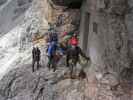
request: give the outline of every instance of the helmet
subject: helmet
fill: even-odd
[[[77,46],[78,44],[78,40],[76,38],[72,38],[70,41],[70,44],[74,46]]]

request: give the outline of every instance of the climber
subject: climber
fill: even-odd
[[[67,42],[69,43],[67,43],[69,48],[70,46],[71,48],[71,42],[73,41],[77,41],[77,43],[79,39],[78,36],[78,32],[76,30],[75,32],[73,31],[69,32],[63,32],[62,37],[63,38],[62,41]]]
[[[55,62],[56,64],[55,59],[57,47],[57,43],[55,41],[51,41],[48,46],[47,52],[48,60],[47,66],[49,69],[50,71],[51,66],[54,70],[55,71],[56,70],[56,66]]]
[[[75,68],[77,64],[78,61],[79,63],[79,57],[80,55],[84,57],[87,61],[91,59],[85,55],[82,51],[80,47],[78,46],[78,42],[74,40],[70,42],[71,46],[71,48],[68,48],[67,52],[66,53],[66,61],[67,67],[71,67],[70,64],[70,62],[68,61],[72,60],[74,64]],[[72,72],[71,74],[72,77]],[[70,70],[72,71],[72,69]]]
[[[50,70],[51,67],[51,65],[54,70],[55,72],[56,68],[56,67],[54,63],[55,63],[55,59],[56,53],[58,42],[58,36],[57,32],[53,31],[55,30],[53,29],[49,31],[48,39],[46,52],[48,57],[48,61],[49,60],[47,64],[47,66]]]
[[[39,64],[40,60],[40,56],[41,52],[39,48],[37,47],[33,47],[32,52],[32,69],[33,73],[35,70],[34,65],[35,67],[35,63],[37,63],[37,68],[38,70],[40,65]]]
[[[53,43],[57,45],[58,41],[58,36],[57,32],[56,32],[53,30],[52,30],[48,32],[47,41],[46,40],[47,44],[46,54],[48,52],[49,44],[50,46],[52,42],[55,42]]]

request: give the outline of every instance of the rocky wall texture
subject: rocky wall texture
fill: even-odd
[[[37,35],[42,36],[40,35],[44,35],[48,28],[48,24],[45,18],[46,18],[47,13],[48,11],[47,2],[44,0],[37,0],[39,1],[33,0],[35,1],[29,0],[22,0],[24,1],[18,0],[8,0],[0,6],[0,24],[1,22],[0,29],[1,33],[0,34],[1,35],[0,40],[0,53],[1,57],[0,60],[1,72],[1,77],[7,72],[13,68],[18,66],[19,64],[28,63],[31,61],[31,52],[30,54],[33,44],[34,46],[33,38]],[[47,5],[44,7],[45,3]]]
[[[81,7],[77,8],[72,8],[68,6],[70,5],[64,5],[66,4],[64,3],[68,1],[62,1],[63,0],[59,1],[53,0],[48,0],[49,6],[49,12],[48,12],[49,14],[47,18],[47,21],[53,25],[58,32],[62,32],[67,31],[67,32],[75,30],[78,30],[80,19],[80,12],[79,8]],[[59,3],[63,3],[62,5]]]
[[[74,7],[73,2],[76,0],[72,0],[72,4],[66,0],[67,4],[65,6],[65,0],[58,1],[50,2],[46,0],[35,0],[32,6],[26,13],[24,20],[20,26],[23,26],[23,34],[20,34],[22,45],[22,49],[24,45],[24,49],[26,45],[31,43],[32,36],[38,34],[42,35],[48,23],[42,25],[43,21],[45,23],[44,18],[50,23],[56,25],[56,30],[60,32],[65,31],[70,31],[78,28],[79,22],[80,20],[80,36],[81,46],[86,53],[91,59],[91,65],[85,65],[84,70],[88,76],[84,79],[75,76],[74,79],[70,79],[69,72],[68,68],[62,65],[58,65],[56,72],[49,71],[46,67],[47,58],[43,55],[41,60],[41,64],[40,68],[33,73],[31,71],[30,53],[31,49],[27,50],[26,55],[27,58],[23,60],[28,63],[27,65],[23,64],[22,65],[6,74],[2,79],[0,83],[0,100],[133,100],[132,73],[132,29],[132,0],[87,0],[83,2],[80,14],[80,10]],[[44,53],[44,46],[40,46],[42,52]],[[28,48],[30,48],[33,45],[29,45]],[[77,66],[77,68],[82,67],[81,66]],[[79,71],[77,69],[77,74]]]
[[[81,33],[81,46],[84,47],[84,43],[88,46],[86,52],[91,58],[92,64],[89,72],[88,73],[88,80],[92,81],[94,84],[95,84],[94,87],[90,87],[89,83],[88,86],[88,95],[90,98],[90,100],[125,100],[127,99],[132,100],[132,85],[131,87],[132,81],[132,55],[131,51],[132,51],[130,46],[132,45],[131,40],[132,40],[131,33],[132,35],[131,28],[132,23],[131,18],[131,10],[132,0],[87,0],[84,4],[82,8],[81,29],[80,27]],[[85,26],[87,22],[86,21],[86,15],[88,15],[88,23],[89,23],[87,32],[84,31],[86,31]],[[84,41],[82,40],[87,40],[85,37],[88,33],[88,44]],[[91,95],[89,96],[89,92]]]

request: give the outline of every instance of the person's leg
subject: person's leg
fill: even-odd
[[[53,61],[53,69],[54,73],[56,70],[56,63],[57,62]]]
[[[51,58],[52,57],[48,56],[48,61],[47,66],[50,71],[51,65]]]
[[[38,70],[40,66],[39,61],[37,61],[37,70]]]
[[[66,63],[68,68],[69,68],[70,72],[70,76],[72,79],[73,74],[72,76],[73,72],[73,67],[72,60],[67,54]]]
[[[75,78],[74,77],[76,74],[76,67],[77,63],[76,59],[73,59],[72,64],[73,62],[72,66],[73,64],[71,71],[71,78]]]
[[[53,71],[55,72],[56,70],[56,64],[52,64]]]
[[[50,69],[50,61],[48,57],[47,68]]]
[[[34,68],[35,62],[33,59],[32,64],[32,72],[34,72]]]
[[[73,67],[74,67],[71,63],[70,70],[70,77],[73,78]]]
[[[66,66],[69,67],[69,60],[70,60],[68,55],[67,54],[66,61]]]
[[[56,60],[55,56],[52,56],[51,61],[52,66],[54,73],[56,70]]]

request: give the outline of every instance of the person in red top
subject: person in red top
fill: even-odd
[[[77,34],[74,33],[72,38],[70,39],[68,43],[71,45],[79,46],[78,45],[79,42],[78,41]]]

